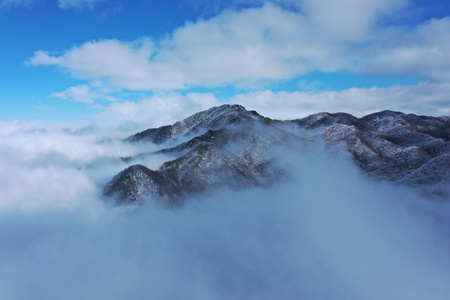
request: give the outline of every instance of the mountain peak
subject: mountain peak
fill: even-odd
[[[268,122],[271,120],[264,117],[253,111],[247,111],[242,105],[236,105],[224,104],[195,114],[171,125],[161,127],[154,129],[148,129],[127,138],[125,141],[130,142],[152,142],[156,144],[160,144],[170,140],[174,141],[181,137],[190,135],[199,132],[204,132],[208,130],[218,130],[232,124],[236,124],[246,122],[252,122],[256,121],[263,122]]]

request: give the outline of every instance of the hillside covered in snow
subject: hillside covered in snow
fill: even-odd
[[[151,150],[134,156],[121,158],[130,166],[112,178],[103,189],[103,194],[118,204],[142,203],[149,199],[156,199],[173,204],[178,203],[190,195],[196,195],[212,189],[223,188],[243,188],[259,186],[270,186],[277,182],[291,180],[294,175],[290,171],[289,160],[307,151],[314,151],[314,147],[321,147],[334,156],[349,157],[359,168],[364,175],[378,181],[388,181],[397,184],[417,187],[439,197],[449,197],[447,187],[450,180],[450,117],[419,116],[392,111],[382,111],[359,118],[343,113],[319,113],[301,119],[289,120],[272,120],[238,105],[221,105],[195,114],[172,125],[149,129],[126,138],[126,143],[152,145]],[[142,158],[163,155],[168,159],[155,171],[139,162]],[[155,152],[153,145],[160,147]]]

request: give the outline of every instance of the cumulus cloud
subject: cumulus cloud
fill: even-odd
[[[230,11],[208,20],[189,24],[176,30],[169,38],[161,41],[156,45],[148,39],[139,40],[134,42],[123,42],[116,40],[107,40],[93,41],[68,50],[62,55],[53,55],[41,50],[36,52],[29,61],[31,65],[53,65],[69,69],[75,76],[88,79],[107,78],[121,87],[132,89],[174,89],[196,84],[219,85],[236,81],[253,81],[263,79],[277,80],[307,70],[307,64],[299,58],[299,54],[318,58],[325,49],[304,45],[298,48],[297,39],[292,39],[294,35],[303,35],[306,40],[309,34],[302,29],[303,17],[272,5],[266,5],[262,8],[251,9],[238,12]]]
[[[263,113],[276,102],[282,103],[293,110],[291,114],[286,108],[286,115],[292,116],[300,108],[305,115],[319,111],[345,111],[360,115],[382,109],[393,109],[424,114],[448,114],[448,104],[442,95],[448,91],[445,81],[449,76],[450,66],[446,57],[450,49],[447,36],[450,27],[448,18],[431,20],[413,27],[384,26],[378,22],[382,17],[387,18],[405,6],[405,1],[345,1],[346,10],[339,10],[340,1],[333,0],[292,2],[283,0],[265,4],[257,6],[238,10],[228,9],[211,18],[188,23],[178,28],[162,39],[140,38],[134,41],[122,41],[114,39],[93,40],[59,53],[38,50],[26,63],[32,66],[53,66],[70,71],[72,76],[90,81],[100,80],[117,89],[125,89],[137,91],[164,91],[194,88],[198,86],[234,86],[255,88],[313,71],[332,72],[340,70],[362,74],[400,75],[417,76],[423,78],[424,82],[414,86],[394,86],[390,88],[355,88],[342,91],[318,91],[313,89],[306,93],[277,93],[262,91],[234,97],[231,102],[258,109]],[[53,94],[58,97],[74,101],[91,102],[97,99],[96,91],[81,85]],[[126,110],[135,105],[126,101],[112,107],[111,112],[121,105]],[[257,102],[251,102],[249,97],[257,97]],[[310,88],[304,81],[300,86]],[[293,6],[298,9],[286,9]]]
[[[68,69],[76,76],[89,79],[107,78],[122,87],[133,89],[166,89],[181,88],[191,85],[221,85],[229,83],[237,83],[244,84],[262,80],[277,80],[284,79],[316,69],[330,71],[345,68],[352,63],[348,53],[351,49],[345,38],[333,38],[323,33],[330,31],[326,29],[321,31],[308,17],[298,12],[286,10],[272,4],[266,4],[261,7],[245,9],[239,11],[227,10],[210,19],[187,24],[177,29],[168,38],[155,42],[145,38],[132,42],[126,42],[115,40],[105,40],[93,41],[66,51],[61,55],[53,55],[41,50],[36,52],[30,60],[31,65],[54,65]],[[374,11],[383,10],[387,4],[372,5]],[[310,8],[315,12],[317,8]]]
[[[450,18],[446,17],[441,19],[433,19],[416,27],[412,31],[404,30],[399,30],[394,33],[389,33],[379,40],[379,44],[376,47],[378,51],[369,60],[367,64],[362,67],[362,71],[389,74],[415,74],[435,80],[447,81],[450,77],[450,64],[446,57],[450,50],[450,43],[448,37],[448,33],[450,30]]]
[[[151,61],[151,58],[154,54],[154,47],[153,42],[149,39],[142,39],[132,42],[123,42],[113,39],[111,40],[102,40],[89,42],[78,47],[75,47],[67,51],[62,55],[56,56],[41,50],[35,52],[34,55],[27,63],[34,66],[44,65],[61,67],[70,70],[74,76],[87,79],[107,79],[111,83],[123,88],[139,90],[164,89],[168,89],[183,88],[183,83],[178,72],[156,61]]]
[[[162,208],[149,202],[136,210],[125,210],[102,205],[95,191],[100,186],[98,178],[113,173],[113,161],[87,168],[80,168],[80,162],[92,162],[105,155],[120,155],[130,150],[122,145],[105,143],[104,138],[85,130],[72,131],[40,127],[33,124],[9,123],[2,125],[1,164],[2,199],[8,199],[8,206],[0,205],[0,297],[7,299],[45,299],[49,298],[80,299],[166,298],[201,299],[381,299],[442,299],[449,294],[450,206],[444,202],[429,202],[413,190],[367,181],[348,162],[331,158],[320,151],[296,153],[282,152],[281,156],[289,163],[297,180],[274,187],[239,191],[223,190],[190,199],[182,206],[175,209]],[[71,205],[60,205],[67,200]]]
[[[301,1],[301,11],[288,10],[268,2],[262,6],[238,10],[226,10],[209,19],[188,23],[174,31],[164,39],[156,41],[146,37],[130,42],[112,39],[91,41],[67,50],[59,55],[40,50],[35,52],[28,62],[35,66],[50,65],[68,69],[76,77],[93,80],[106,78],[121,88],[141,90],[164,90],[184,88],[194,85],[219,86],[229,84],[249,86],[260,81],[277,81],[316,70],[327,72],[346,70],[353,72],[397,73],[421,76],[428,78],[446,78],[449,67],[446,63],[445,55],[448,51],[447,35],[449,24],[447,18],[429,21],[414,28],[382,27],[376,22],[380,17],[391,15],[404,6],[405,1],[361,1],[347,0],[343,5],[341,0],[309,1]]]
[[[186,74],[190,74],[199,83],[218,85],[230,82],[264,80],[276,80],[289,77],[295,74],[306,72],[310,68],[309,61],[327,58],[326,54],[327,50],[314,42],[314,38],[307,29],[307,24],[303,16],[280,8],[276,6],[267,4],[261,8],[254,8],[241,11],[227,11],[209,20],[189,24],[176,30],[169,39],[163,41],[164,50],[158,55],[165,60],[171,61]],[[301,42],[306,40],[312,40],[307,44]]]

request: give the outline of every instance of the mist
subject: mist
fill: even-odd
[[[327,154],[320,145],[300,152],[283,149],[278,154],[280,162],[288,166],[292,180],[271,186],[240,190],[223,189],[209,192],[186,200],[182,205],[172,208],[162,207],[150,199],[141,207],[113,207],[101,200],[100,193],[101,187],[128,164],[119,158],[159,149],[155,146],[123,144],[119,139],[106,137],[95,130],[83,131],[17,126],[7,131],[3,125],[0,147],[0,191],[0,298],[5,299],[446,299],[450,294],[450,206],[449,201],[437,201],[429,199],[417,190],[367,179],[347,157]],[[147,156],[144,163],[156,169],[167,157]]]

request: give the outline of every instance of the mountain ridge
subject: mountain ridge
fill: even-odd
[[[158,170],[152,170],[142,165],[129,167],[115,176],[103,189],[103,195],[115,199],[116,204],[142,203],[149,198],[163,198],[170,203],[176,203],[191,195],[199,194],[209,189],[225,187],[242,188],[257,186],[265,186],[290,178],[286,168],[280,165],[274,152],[275,147],[287,147],[301,153],[298,149],[309,144],[308,140],[314,139],[323,141],[329,151],[339,151],[342,144],[363,173],[372,178],[412,186],[436,184],[450,181],[450,126],[450,118],[421,116],[386,110],[358,118],[346,113],[317,113],[304,118],[284,121],[267,118],[254,111],[247,111],[243,106],[226,104],[203,111],[170,125],[145,130],[125,139],[126,143],[151,143],[167,147],[143,155],[169,154],[173,158],[163,163]],[[136,158],[127,158],[130,164]]]

